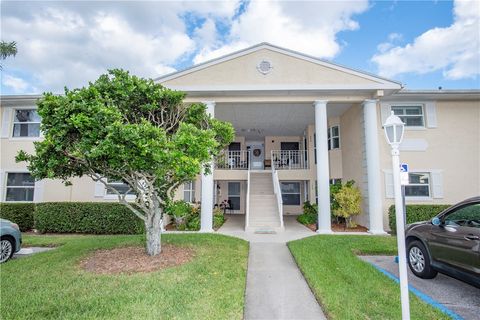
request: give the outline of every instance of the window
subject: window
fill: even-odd
[[[107,183],[109,187],[111,187],[119,192],[119,193],[123,195],[123,194],[127,193],[127,195],[135,195],[134,191],[132,190],[131,190],[129,185],[121,181],[112,181]],[[106,188],[106,194],[109,195],[117,195],[115,192],[108,188]]]
[[[424,127],[424,120],[423,107],[420,105],[416,105],[414,106],[392,106],[391,109],[394,113],[396,115],[404,122],[406,127]]]
[[[334,178],[329,180],[330,185],[337,184],[337,183],[340,184],[342,183],[342,179],[340,178]]]
[[[409,173],[409,185],[405,186],[405,197],[430,197],[430,173]]]
[[[40,137],[40,124],[41,120],[38,114],[36,109],[15,109],[15,115],[13,123],[13,132],[12,137]]]
[[[469,227],[480,228],[480,206],[479,202],[474,204],[470,204],[460,208],[456,210],[450,214],[445,218],[445,224],[452,226],[458,226]]]
[[[6,197],[5,201],[33,201],[34,195],[34,187],[35,181],[33,177],[28,173],[7,173]]]
[[[298,182],[281,182],[281,188],[283,204],[286,205],[300,205],[301,200],[300,191],[300,183]]]
[[[328,150],[337,149],[341,148],[340,147],[339,127],[340,126],[333,126],[329,128],[327,133],[328,135]]]
[[[317,160],[316,145],[316,134],[314,134],[313,138],[314,136],[314,163],[317,164]]]
[[[184,192],[183,190],[184,197],[184,201],[191,203],[194,203],[195,201],[195,181],[191,181],[184,184]]]

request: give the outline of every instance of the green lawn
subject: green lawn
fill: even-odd
[[[0,266],[1,278],[1,300],[0,313],[2,319],[241,319],[243,315],[248,249],[248,243],[242,240],[220,235],[204,234],[162,235],[163,243],[170,243],[181,246],[189,246],[195,250],[196,256],[192,261],[184,265],[150,273],[127,275],[97,275],[86,272],[79,268],[78,261],[94,249],[107,248],[129,245],[143,245],[142,236],[24,236],[24,245],[60,245],[56,250],[10,261]]]
[[[390,237],[323,235],[319,235],[291,242],[288,245],[296,261],[327,315],[331,319],[401,319],[400,294],[399,286],[369,264],[357,258],[355,254],[365,254],[376,255],[381,254],[396,255],[396,238]],[[411,319],[449,319],[449,317],[410,294]]]

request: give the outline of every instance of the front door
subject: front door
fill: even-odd
[[[264,161],[265,157],[264,152],[264,145],[262,144],[250,144],[249,147],[251,159],[250,166],[252,170],[263,170],[264,168]]]

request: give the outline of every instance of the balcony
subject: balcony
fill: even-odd
[[[240,151],[223,151],[216,157],[215,164],[215,169],[230,170],[249,170],[249,151],[242,150]]]
[[[308,162],[306,159],[306,150],[272,150],[271,153],[272,165],[275,170],[302,170],[309,169]]]

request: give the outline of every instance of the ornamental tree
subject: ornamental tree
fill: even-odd
[[[45,93],[38,103],[38,112],[42,119],[41,129],[45,140],[35,143],[35,154],[31,155],[21,150],[17,156],[17,161],[26,161],[31,174],[37,179],[62,179],[68,186],[72,177],[88,176],[104,184],[107,189],[117,194],[119,201],[129,208],[136,216],[145,222],[147,255],[158,255],[161,251],[161,227],[164,209],[180,185],[193,179],[204,169],[208,174],[212,157],[233,140],[234,130],[230,123],[220,121],[207,115],[205,104],[184,104],[185,93],[171,90],[149,80],[133,76],[122,70],[111,70],[86,87],[72,90],[65,89],[65,94],[61,96]],[[135,203],[126,202],[126,193],[121,193],[108,185],[107,181],[124,181],[136,195]]]

